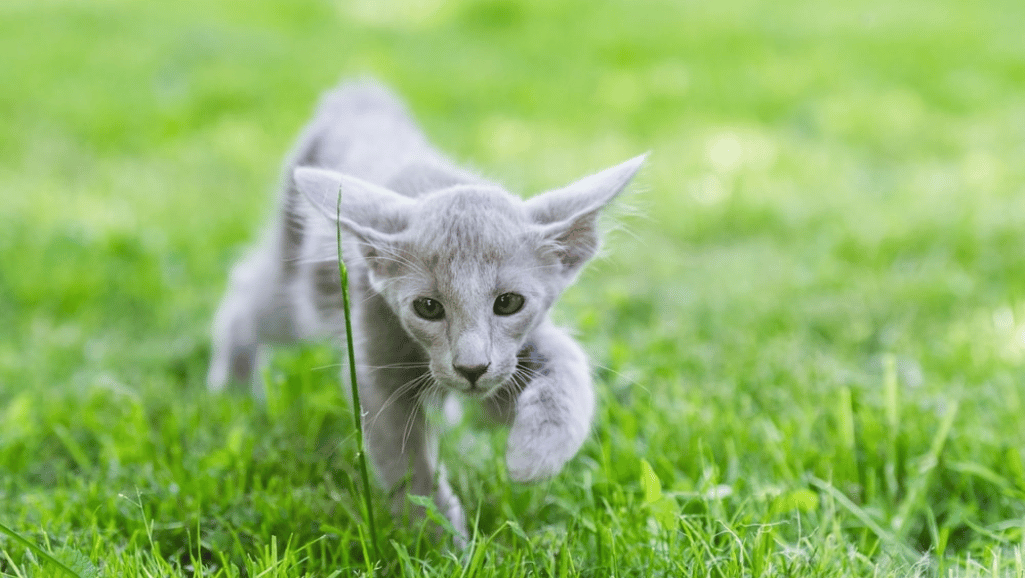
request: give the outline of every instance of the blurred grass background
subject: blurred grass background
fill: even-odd
[[[0,424],[0,521],[40,544],[82,552],[109,575],[314,575],[363,567],[351,481],[353,447],[330,347],[310,347],[276,356],[269,405],[203,392],[208,323],[230,265],[268,216],[282,157],[322,91],[346,76],[374,75],[402,93],[437,146],[524,195],[552,187],[650,149],[652,162],[627,202],[635,208],[598,261],[563,299],[556,316],[576,328],[596,363],[602,407],[593,440],[561,478],[540,487],[510,487],[501,466],[501,436],[460,428],[447,441],[455,485],[491,541],[480,559],[440,554],[400,527],[387,528],[395,544],[385,571],[453,574],[465,567],[497,575],[867,575],[872,573],[977,575],[1021,573],[1025,532],[1023,389],[1025,350],[1025,68],[1024,5],[1014,1],[691,2],[473,1],[167,3],[6,0],[0,7]],[[0,576],[30,575],[40,562],[0,536]],[[665,495],[652,497],[640,460],[649,464]]]

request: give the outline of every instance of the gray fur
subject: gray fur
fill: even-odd
[[[207,383],[215,391],[232,382],[249,382],[260,393],[256,370],[263,345],[329,336],[340,340],[344,321],[337,275],[336,225],[345,231],[343,251],[350,274],[359,381],[369,455],[382,484],[396,495],[395,509],[402,509],[405,493],[431,496],[460,532],[466,532],[464,513],[447,482],[437,456],[437,436],[424,418],[424,401],[446,391],[481,400],[490,415],[511,425],[505,461],[512,480],[530,482],[555,475],[580,447],[587,435],[596,405],[586,357],[576,342],[547,319],[550,307],[600,245],[596,221],[602,208],[625,187],[645,159],[640,157],[524,202],[496,185],[458,167],[431,147],[399,101],[381,86],[371,83],[345,84],[326,95],[285,166],[280,214],[261,243],[233,268],[226,294],[214,319],[214,351]],[[429,321],[414,313],[413,301],[424,296],[444,305],[444,319]],[[497,297],[511,291],[526,298],[521,310],[508,316],[492,312]],[[342,191],[341,215],[336,224],[338,190]],[[467,368],[483,373],[471,382]]]

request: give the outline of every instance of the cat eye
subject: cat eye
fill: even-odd
[[[521,295],[514,293],[504,293],[498,297],[495,301],[493,308],[494,313],[498,315],[508,316],[517,313],[523,306],[525,302],[525,298]]]
[[[425,297],[421,297],[413,301],[413,308],[416,314],[420,317],[427,320],[441,320],[444,316],[444,307],[439,301]]]

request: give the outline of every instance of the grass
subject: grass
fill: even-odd
[[[1025,572],[1025,250],[1025,44],[1020,31],[1025,5],[1010,1],[693,2],[473,1],[166,3],[7,0],[0,7],[0,191],[0,523],[83,576],[346,576],[359,574],[450,576],[1022,576]],[[436,144],[521,192],[540,191],[650,149],[651,163],[629,203],[639,210],[557,308],[557,318],[574,327],[594,360],[601,407],[592,438],[560,478],[534,487],[509,484],[502,462],[503,436],[463,424],[447,436],[442,454],[474,523],[474,539],[462,553],[433,545],[416,530],[381,519],[382,561],[374,570],[362,518],[351,409],[339,383],[339,352],[316,345],[277,353],[269,370],[267,403],[203,391],[208,324],[227,271],[269,211],[279,163],[319,92],[347,74],[380,76],[406,97]],[[53,575],[58,568],[9,533],[0,534],[0,577]]]
[[[366,445],[363,430],[363,406],[360,399],[357,377],[357,363],[354,351],[354,337],[352,327],[352,310],[349,297],[348,273],[343,250],[341,221],[342,189],[339,188],[336,206],[336,246],[340,288],[344,316],[345,338],[351,395],[350,402],[355,433],[356,459],[359,467],[361,486],[365,507],[363,514],[365,523],[366,535],[361,537],[370,542],[370,550],[373,554],[371,561],[376,562],[381,560],[380,550],[378,545],[379,535],[376,527],[366,455]]]

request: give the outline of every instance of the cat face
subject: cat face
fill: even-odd
[[[368,256],[372,286],[386,299],[407,332],[428,352],[431,374],[437,382],[451,389],[485,396],[509,380],[517,366],[517,354],[528,334],[543,318],[561,288],[559,262],[534,229],[520,201],[497,189],[459,187],[434,193],[420,200],[416,215],[407,228]]]
[[[431,376],[443,387],[485,397],[510,380],[517,369],[517,355],[529,334],[544,318],[552,303],[598,249],[597,214],[628,183],[645,157],[640,157],[525,202],[495,186],[461,185],[415,198],[405,197],[364,181],[323,169],[299,168],[294,173],[296,185],[316,207],[334,220],[339,189],[343,190],[340,224],[358,243],[360,256],[367,265],[371,287],[386,300],[405,330],[428,353]]]

